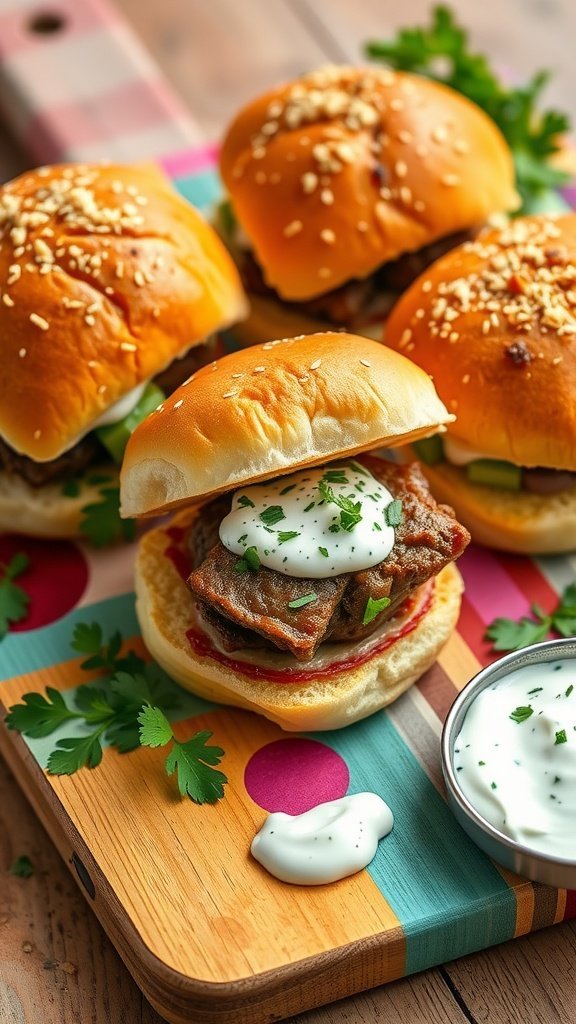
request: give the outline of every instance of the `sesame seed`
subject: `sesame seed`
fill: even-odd
[[[20,348],[18,353],[20,358],[24,358],[26,356],[27,352],[26,348]]]
[[[283,232],[284,237],[290,238],[298,234],[303,230],[303,226],[302,221],[298,220],[294,220],[284,227]]]
[[[402,347],[408,344],[412,338],[412,331],[408,328],[403,331],[400,341],[400,346]]]
[[[14,307],[15,304],[13,299],[6,293],[5,292],[2,296],[2,300],[4,304],[8,307]]]
[[[332,274],[332,270],[327,267],[320,267],[318,270],[318,276],[324,279],[329,278]]]
[[[394,98],[389,102],[390,109],[396,112],[401,111],[404,107],[404,102],[399,98]]]
[[[133,352],[138,350],[138,346],[133,343],[125,341],[120,344],[120,348],[122,351]]]
[[[224,393],[222,397],[225,399],[227,399],[232,397],[237,393],[234,391],[229,391],[225,393]]]
[[[428,147],[424,144],[420,143],[415,147],[415,151],[416,155],[422,158],[428,154]]]
[[[412,143],[413,137],[411,133],[406,130],[402,130],[397,133],[397,137],[400,142],[408,145]]]
[[[103,394],[105,393],[107,389],[107,385],[105,384],[100,384],[97,390],[98,394]]]
[[[464,384],[468,384],[470,381],[470,374],[466,373],[468,374],[463,375],[462,379],[462,383]]]
[[[133,277],[134,283],[139,287],[143,287],[146,283],[143,273],[139,270],[135,270]]]
[[[357,229],[361,232],[367,232],[369,228],[369,227],[368,223],[364,220],[360,220],[357,224]]]
[[[310,379],[308,374],[303,376],[297,379],[300,383],[304,383],[308,381]]]
[[[432,130],[431,137],[434,141],[438,143],[442,143],[446,142],[448,138],[448,134],[445,128],[440,125]]]
[[[321,193],[320,197],[323,204],[328,205],[332,205],[334,201],[334,195],[331,189],[324,188]]]
[[[422,291],[426,293],[431,291],[432,287],[432,282],[428,280],[425,280],[422,284]]]
[[[441,179],[441,183],[445,186],[450,187],[454,187],[460,185],[460,178],[458,175],[451,173],[444,175]]]
[[[306,194],[312,193],[316,188],[318,184],[318,175],[312,172],[308,172],[303,174],[301,179],[303,190]]]
[[[29,317],[30,322],[45,332],[49,329],[50,325],[48,321],[37,313],[31,313]]]
[[[86,315],[84,318],[84,323],[85,321],[86,325],[91,327],[95,326],[96,322],[96,318],[92,315]]]
[[[310,366],[310,370],[314,370],[318,369],[321,365],[321,359],[316,359]]]
[[[563,357],[561,356],[557,356],[552,359],[552,363],[554,366],[558,365],[563,361]]]
[[[336,241],[336,237],[335,232],[331,229],[326,228],[321,231],[320,234],[321,239],[327,244],[332,244]]]
[[[406,176],[408,169],[406,163],[403,161],[396,161],[394,168],[395,173],[398,178],[402,178]]]
[[[359,362],[366,367],[370,367],[372,365],[371,364],[368,360],[360,358]]]
[[[464,139],[459,139],[454,142],[453,146],[453,150],[458,154],[463,155],[468,153],[470,149],[469,145]]]
[[[39,429],[36,429],[34,432],[33,436],[35,440],[37,440],[41,437],[42,433],[43,432]]]
[[[414,208],[416,212],[424,212],[426,208],[426,206],[425,202],[419,199],[414,201]]]
[[[237,379],[241,378],[244,374],[242,373],[233,373],[231,376],[232,378]]]
[[[256,373],[261,373],[265,372],[266,368],[265,366],[258,366],[254,368],[253,372]]]
[[[183,400],[181,399],[174,403],[173,408],[175,410],[179,409],[183,404]]]

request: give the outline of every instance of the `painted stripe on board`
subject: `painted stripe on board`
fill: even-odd
[[[516,897],[498,871],[467,837],[385,713],[381,713],[341,731],[322,735],[345,758],[350,770],[352,793],[369,789],[380,793],[393,809],[395,826],[390,836],[381,843],[375,859],[367,869],[384,897],[400,919],[407,939],[407,974],[513,937],[516,926]]]
[[[476,658],[481,666],[488,664],[493,658],[489,645],[484,638],[487,625],[470,602],[465,591],[462,598],[460,614],[457,629]]]
[[[531,604],[535,602],[541,605],[545,611],[551,610],[557,604],[557,593],[540,569],[537,563],[530,558],[498,552],[496,557],[503,569],[519,588]]]
[[[467,598],[478,614],[487,625],[497,616],[505,616],[515,618],[524,615],[529,609],[529,602],[499,563],[495,555],[487,549],[471,545],[459,559],[459,568],[464,578]]]

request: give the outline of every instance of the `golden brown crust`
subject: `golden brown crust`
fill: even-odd
[[[475,242],[460,246],[435,263],[402,297],[390,315],[386,329],[386,344],[405,354],[432,375],[440,397],[457,418],[449,434],[478,452],[526,466],[542,466],[573,470],[576,466],[576,214],[569,214],[556,219],[541,217],[518,218],[509,228],[484,234]]]
[[[252,242],[268,283],[287,299],[308,299],[355,277],[365,277],[382,264],[448,235],[483,223],[492,212],[517,208],[512,157],[496,126],[478,107],[448,88],[416,76],[375,69],[341,68],[325,68],[268,92],[241,110],[227,132],[221,152],[220,169],[240,224]]]
[[[42,462],[56,457],[86,431],[103,410],[215,330],[243,316],[244,301],[237,271],[218,237],[198,213],[174,192],[165,178],[154,166],[95,166],[63,165],[26,173],[0,190],[0,290],[0,330],[2,337],[0,368],[0,433],[15,450]]]
[[[252,482],[383,445],[402,444],[430,434],[452,418],[438,399],[428,375],[404,358],[373,341],[337,331],[272,342],[238,351],[200,370],[134,432],[127,445],[121,476],[121,505],[123,516],[149,515]]]
[[[185,634],[194,622],[193,599],[184,582],[165,553],[167,542],[166,530],[161,527],[148,531],[140,543],[136,566],[136,610],[145,643],[155,660],[180,684],[205,699],[235,705],[261,713],[288,731],[322,730],[342,727],[370,715],[395,700],[431,666],[456,625],[459,611],[462,580],[456,567],[451,562],[436,578],[432,605],[412,632],[396,641],[386,650],[355,669],[297,684],[271,682],[265,678],[253,680],[244,674],[193,652]],[[187,529],[199,511],[188,509],[177,514],[171,525]]]

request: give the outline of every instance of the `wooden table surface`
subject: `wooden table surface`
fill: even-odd
[[[428,5],[416,0],[144,0],[116,0],[208,136],[214,140],[239,104],[276,82],[327,61],[359,61],[363,40],[389,34],[395,26],[422,21]],[[160,1019],[140,994],[5,766],[0,761],[0,1024],[159,1024]],[[367,1024],[379,1021],[395,1024],[462,1024],[470,1022],[501,1024],[572,1024],[576,1019],[576,922],[569,922],[298,1017],[299,1024]],[[576,30],[576,3],[565,0],[457,0],[458,13],[472,31],[477,48],[521,76],[543,66],[556,72],[547,98],[576,117],[576,64],[573,53]],[[0,176],[4,179],[27,167],[26,156],[0,127]],[[28,854],[37,869],[28,881],[9,876],[7,868],[18,855]]]

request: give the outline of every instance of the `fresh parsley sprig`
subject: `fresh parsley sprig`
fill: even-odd
[[[138,716],[140,739],[141,745],[156,748],[172,744],[166,760],[166,772],[170,776],[176,772],[178,786],[181,796],[187,796],[197,803],[214,803],[224,796],[224,786],[227,781],[227,777],[213,766],[220,764],[224,751],[220,747],[207,744],[213,733],[207,730],[196,732],[187,742],[180,742],[175,737],[170,723],[159,707],[148,705],[142,708]]]
[[[556,607],[551,613],[547,614],[536,604],[531,606],[532,618],[525,616],[518,621],[502,617],[496,618],[486,630],[485,637],[490,640],[495,651],[513,651],[545,639],[552,631],[564,637],[576,636],[576,583],[566,587]]]
[[[27,593],[13,581],[25,572],[29,565],[29,558],[22,552],[18,552],[13,556],[8,564],[0,567],[0,640],[6,635],[10,626],[24,619],[28,610],[30,599]]]
[[[485,110],[501,130],[511,149],[515,163],[517,186],[523,201],[523,213],[530,212],[534,204],[540,204],[545,193],[566,183],[570,177],[550,163],[550,159],[561,147],[561,136],[571,128],[568,115],[555,110],[539,111],[538,106],[542,92],[549,78],[549,71],[539,71],[523,86],[509,87],[491,68],[486,57],[470,50],[467,32],[456,21],[450,8],[441,5],[434,7],[430,26],[401,29],[391,40],[369,42],[366,46],[367,55],[399,70],[415,72],[444,83],[467,97]]]
[[[336,504],[340,510],[340,523],[335,523],[329,528],[333,532],[337,532],[342,529],[350,533],[354,528],[362,519],[362,503],[354,501],[354,495],[349,496],[337,495],[324,477],[320,481],[318,485],[322,500],[327,504],[331,503]]]

